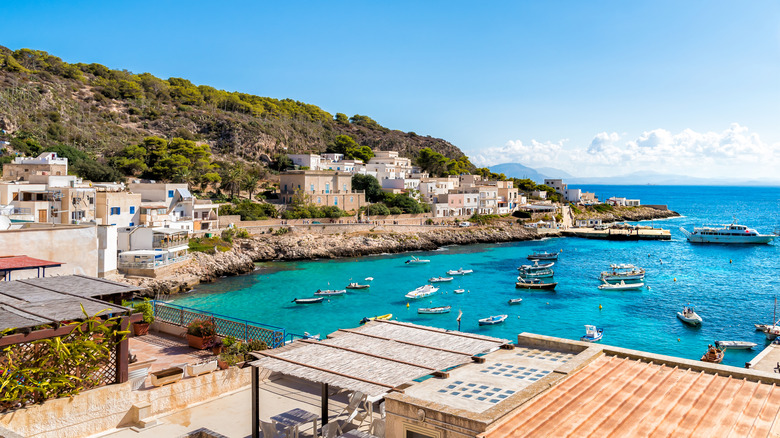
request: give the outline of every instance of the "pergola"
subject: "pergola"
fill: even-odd
[[[0,275],[2,275],[5,281],[11,281],[11,272],[19,270],[28,270],[37,269],[37,277],[41,277],[41,270],[42,268],[43,277],[45,277],[47,267],[59,267],[63,263],[33,258],[25,255],[15,255],[11,256],[0,256]]]
[[[252,438],[259,438],[259,372],[261,368],[322,385],[321,400],[322,424],[328,424],[328,391],[331,386],[341,390],[359,391],[371,398],[378,399],[392,390],[426,376],[446,377],[448,370],[463,364],[482,360],[477,356],[500,348],[513,348],[508,340],[393,321],[376,320],[354,329],[341,329],[331,334],[323,341],[301,339],[278,349],[253,352],[257,356],[264,356],[252,364]]]

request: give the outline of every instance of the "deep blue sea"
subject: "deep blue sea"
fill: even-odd
[[[753,352],[728,350],[723,363],[741,367],[766,345],[763,334],[754,330],[753,323],[771,323],[780,270],[780,241],[767,245],[694,245],[686,241],[678,227],[692,229],[694,225],[730,223],[733,218],[766,234],[780,228],[780,187],[576,186],[605,198],[612,196],[640,198],[643,204],[666,204],[684,217],[657,221],[652,224],[672,230],[672,241],[620,242],[565,238],[556,238],[527,242],[446,247],[436,251],[335,260],[263,263],[254,273],[198,286],[196,290],[173,301],[177,304],[282,327],[290,332],[327,334],[337,329],[356,327],[362,317],[393,313],[394,319],[456,330],[458,310],[463,312],[461,330],[515,340],[518,333],[529,332],[577,340],[584,334],[584,324],[595,324],[605,329],[602,343],[697,360],[714,340],[744,340],[760,344]],[[514,285],[520,264],[528,263],[525,256],[537,249],[562,252],[555,266],[555,279],[559,284],[554,292],[517,290]],[[598,275],[613,263],[631,263],[645,268],[648,288],[637,291],[599,291]],[[426,283],[427,279],[461,267],[475,270],[471,275],[456,278],[452,283],[439,283],[440,293],[428,299],[413,301],[403,298],[408,291]],[[342,288],[352,281],[360,281],[369,276],[374,278],[369,290],[351,291],[322,304],[298,305],[290,302],[297,297],[310,297],[317,289]],[[685,305],[693,305],[704,321],[701,327],[693,328],[680,323],[675,314]],[[417,307],[452,305],[452,313],[439,315],[417,315]],[[501,313],[510,315],[502,325],[480,327],[476,320]],[[404,263],[411,254],[432,260],[430,264],[412,266]],[[520,305],[507,305],[508,298],[523,297]],[[455,288],[468,289],[468,294],[452,294]]]

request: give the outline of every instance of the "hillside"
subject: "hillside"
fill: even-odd
[[[375,149],[396,150],[409,157],[417,157],[421,149],[428,148],[454,159],[463,157],[462,150],[444,140],[385,128],[367,116],[332,115],[316,106],[289,99],[281,100],[236,92],[227,92],[179,78],[159,79],[148,73],[136,74],[127,71],[111,70],[99,64],[69,64],[45,52],[26,49],[13,51],[0,45],[0,128],[6,131],[7,137],[29,137],[46,147],[62,144],[74,146],[99,159],[110,156],[128,145],[135,144],[147,136],[176,137],[208,143],[215,154],[224,158],[233,156],[252,161],[279,153],[322,152],[341,134],[350,135],[358,143]]]

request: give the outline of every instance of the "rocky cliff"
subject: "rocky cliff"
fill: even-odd
[[[622,221],[636,221],[660,219],[680,216],[679,213],[669,210],[662,210],[650,207],[641,206],[637,207],[613,207],[611,211],[599,212],[589,210],[574,214],[574,219],[601,219],[604,223]]]

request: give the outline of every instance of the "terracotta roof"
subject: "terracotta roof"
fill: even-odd
[[[19,256],[0,256],[0,271],[6,271],[26,269],[33,269],[41,267],[52,267],[61,266],[62,263],[33,258],[25,255]]]
[[[773,385],[711,373],[604,355],[593,361],[578,372],[531,401],[496,428],[484,434],[485,438],[514,437],[566,437],[724,436],[755,437],[778,436],[780,432],[780,391]]]

